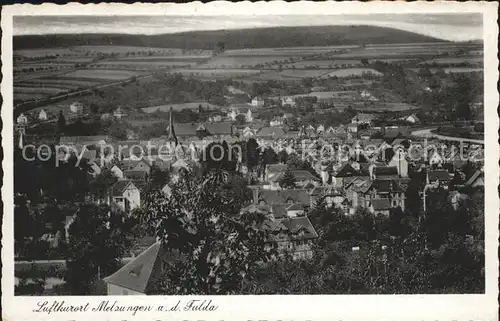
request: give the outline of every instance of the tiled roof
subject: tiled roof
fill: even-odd
[[[390,202],[389,199],[385,199],[381,198],[383,199],[372,199],[372,204],[371,204],[374,210],[386,210],[391,208]]]
[[[279,219],[287,216],[287,209],[285,204],[274,204],[272,205],[271,206],[271,210],[273,215],[275,219]]]
[[[277,173],[282,172],[286,170],[287,166],[286,164],[269,164],[265,166],[268,173]]]
[[[277,127],[263,127],[258,131],[257,136],[262,137],[276,137],[274,138],[282,137],[286,134],[284,132],[281,128]]]
[[[432,182],[438,180],[443,181],[447,181],[451,180],[450,174],[445,170],[439,170],[435,171],[429,171],[427,175],[428,175],[429,181]]]
[[[304,240],[317,238],[319,236],[310,221],[308,217],[295,217],[293,218],[289,218],[281,220],[281,223],[286,227],[287,227],[291,235],[289,235],[290,238],[295,240],[300,239]],[[302,231],[304,234],[300,234]]]
[[[145,179],[147,175],[147,172],[138,170],[125,170],[127,171],[123,171],[123,176],[129,179],[134,179],[132,180],[139,179]]]
[[[315,181],[321,181],[317,177],[313,175],[309,172],[305,170],[294,170],[292,172],[294,176],[297,181],[310,181],[308,180]],[[281,172],[271,178],[270,181],[275,182],[276,182],[280,181],[285,173]]]
[[[119,180],[113,185],[112,190],[112,196],[122,196],[125,190],[129,185],[130,184],[134,185],[133,184],[131,181],[127,180]]]
[[[380,167],[382,166],[378,166],[374,168],[374,173],[376,177],[383,176],[399,176],[398,171],[396,166],[386,166]]]
[[[346,163],[336,174],[333,175],[336,177],[349,177],[362,176],[360,172],[354,169],[350,164]]]
[[[309,195],[305,189],[288,189],[286,190],[263,190],[259,191],[259,198],[263,200],[269,205],[276,204],[281,204],[286,203],[290,200],[305,206],[309,206],[310,202]]]
[[[218,122],[214,123],[204,123],[203,125],[208,132],[212,135],[231,135],[233,134],[232,127],[232,123],[224,122]]]
[[[466,181],[465,185],[467,186],[471,185],[480,177],[484,177],[484,172],[480,170],[478,170]]]
[[[170,263],[177,259],[174,255],[168,254],[164,248],[160,243],[156,242],[138,256],[111,275],[103,279],[105,282],[135,291],[143,293],[147,293],[155,288],[160,275],[163,262],[167,262]]]

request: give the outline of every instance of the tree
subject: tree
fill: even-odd
[[[238,116],[237,114],[235,121],[236,125],[242,125],[246,123],[246,119],[244,115],[240,114]]]
[[[284,173],[279,182],[279,185],[283,188],[295,188],[296,186],[296,179],[292,171],[288,166]]]
[[[239,215],[231,210],[234,206],[235,200],[221,193],[221,188],[227,181],[230,173],[216,169],[199,179],[191,177],[179,181],[172,189],[172,195],[168,198],[158,192],[151,194],[136,215],[145,224],[156,227],[156,235],[161,241],[165,250],[176,254],[183,258],[172,263],[162,277],[163,281],[160,285],[157,294],[233,294],[241,292],[243,281],[251,276],[259,264],[268,260],[273,252],[265,246],[266,232],[261,227],[265,219],[264,215],[259,213],[246,213]]]
[[[121,213],[116,214],[110,213],[108,206],[99,206],[92,204],[84,204],[79,208],[74,221],[70,227],[69,232],[67,267],[67,271],[65,279],[74,294],[82,295],[90,293],[94,282],[103,276],[108,275],[114,272],[120,267],[121,259],[131,247],[131,228]]]
[[[153,165],[150,172],[149,179],[152,188],[160,189],[164,187],[170,180],[170,174],[168,171],[160,169],[158,166]]]
[[[58,133],[64,133],[66,124],[66,121],[62,111],[62,109],[59,113],[58,122],[57,120],[57,125]]]
[[[99,200],[103,200],[107,197],[111,187],[115,184],[118,179],[111,170],[107,169],[103,169],[101,173],[94,178],[90,183],[90,190],[91,194],[95,196]]]

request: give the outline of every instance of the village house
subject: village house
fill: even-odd
[[[313,186],[316,186],[320,184],[321,180],[309,172],[305,170],[293,170],[292,173],[295,178],[295,183],[298,188],[304,188],[310,184]],[[273,176],[269,180],[270,185],[265,185],[269,189],[280,189],[280,183],[282,179],[286,172],[281,172]]]
[[[400,118],[399,119],[407,122],[412,124],[416,124],[420,122],[420,120],[416,115],[412,114],[412,115],[405,116]]]
[[[140,191],[132,181],[126,180],[118,180],[111,189],[110,197],[109,202],[112,208],[118,209],[126,213],[130,213],[134,209],[140,206]]]
[[[43,109],[39,112],[38,116],[38,120],[43,121],[44,121],[48,120],[48,116],[44,109]]]
[[[123,172],[117,165],[113,165],[110,169],[110,170],[113,174],[113,175],[119,179],[120,179],[124,177]]]
[[[346,195],[351,204],[352,210],[359,206],[366,208],[370,208],[374,206],[376,210],[382,210],[381,206],[385,206],[384,203],[376,203],[373,206],[373,200],[380,199],[388,199],[391,208],[400,207],[404,212],[405,206],[405,187],[401,185],[399,179],[384,179],[382,180],[378,179],[372,180],[365,178],[356,178],[345,187]]]
[[[84,106],[83,103],[76,101],[70,105],[70,110],[73,114],[77,114],[78,115],[82,114],[84,110]]]
[[[264,99],[260,97],[254,97],[252,100],[251,105],[255,107],[263,107],[264,105]]]
[[[120,119],[126,117],[128,114],[120,107],[119,107],[113,112],[113,116],[118,119]]]
[[[295,107],[296,103],[294,98],[290,97],[282,97],[281,100],[281,102],[283,106],[288,105],[291,107]]]
[[[377,118],[372,114],[360,113],[353,117],[350,123],[359,125],[362,124],[366,124],[370,125],[375,118]]]
[[[20,125],[27,125],[28,123],[28,119],[22,112],[17,118],[17,124]]]
[[[120,167],[123,172],[128,171],[141,171],[147,173],[145,174],[149,174],[151,170],[151,164],[144,158],[138,159],[140,160],[126,159],[122,160],[121,165]]]

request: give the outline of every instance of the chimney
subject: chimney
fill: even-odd
[[[369,176],[370,180],[375,180],[376,177],[375,176],[374,170],[376,166],[375,164],[371,164],[369,167]]]

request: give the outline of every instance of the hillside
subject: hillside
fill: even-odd
[[[151,35],[107,34],[63,34],[14,36],[13,40],[14,50],[61,47],[83,45],[112,45],[199,49],[213,49],[217,43],[224,43],[226,49],[260,48],[309,46],[400,43],[415,43],[438,42],[442,40],[418,34],[391,28],[368,26],[316,26],[314,27],[280,27],[249,29],[187,32],[171,34]]]

